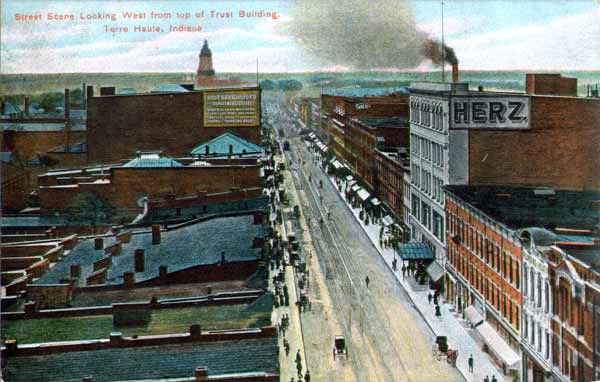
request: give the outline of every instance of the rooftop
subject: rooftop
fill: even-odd
[[[197,342],[182,344],[123,348],[115,348],[92,351],[84,351],[61,353],[42,356],[25,356],[8,358],[6,367],[3,372],[6,382],[65,381],[81,381],[84,376],[92,375],[95,382],[144,380],[165,378],[192,377],[197,366],[207,367],[211,375],[238,372],[264,372],[279,373],[278,348],[278,340],[275,336],[269,338],[211,342]]]
[[[162,84],[155,88],[150,91],[153,93],[177,93],[188,92],[189,90],[181,86],[182,85],[176,84],[171,83],[169,84]],[[119,93],[122,94],[136,94],[134,93]]]
[[[107,271],[106,284],[122,284],[124,272],[134,272],[134,249],[145,249],[145,271],[135,273],[136,282],[159,277],[159,266],[166,265],[169,273],[200,265],[216,264],[221,261],[221,252],[225,252],[226,262],[254,261],[261,258],[260,248],[252,248],[254,238],[263,236],[265,232],[261,224],[253,224],[253,214],[215,218],[161,233],[161,245],[152,245],[151,233],[146,231],[132,235],[130,243],[123,243],[120,254],[112,256],[112,262]],[[81,265],[81,276],[78,280],[79,285],[84,285],[88,276],[93,273],[93,263],[106,256],[103,249],[95,250],[93,239],[83,241],[73,248],[70,254],[58,262],[39,279],[34,284],[56,284],[70,277],[70,265],[75,264]]]
[[[191,154],[203,156],[208,154],[215,156],[222,155],[261,154],[263,151],[262,147],[246,140],[234,134],[227,132],[209,141],[198,146],[192,150]]]
[[[85,316],[71,316],[51,318],[45,318],[10,320],[5,320],[2,325],[2,340],[15,339],[21,344],[84,340],[108,338],[111,332],[119,331],[128,336],[141,336],[167,334],[184,333],[188,332],[190,324],[200,324],[203,330],[225,330],[262,327],[270,325],[270,311],[255,311],[250,308],[254,304],[237,304],[233,305],[193,306],[152,310],[149,322],[142,324],[116,328],[113,325],[113,318],[112,314]]]
[[[575,229],[591,229],[600,222],[600,192],[555,190],[546,188],[535,188],[492,186],[461,186],[451,185],[444,188],[450,193],[473,206],[493,219],[505,225],[510,229],[519,229],[529,227],[544,227],[548,228],[561,227]]]
[[[158,153],[143,153],[138,155],[138,157],[130,161],[123,165],[123,167],[134,168],[145,168],[168,167],[170,168],[175,167],[183,167],[183,165],[175,160],[171,158],[162,156]]]
[[[361,123],[368,126],[377,128],[382,127],[408,127],[409,125],[408,117],[355,117]]]

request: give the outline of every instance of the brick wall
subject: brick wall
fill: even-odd
[[[189,155],[190,151],[198,145],[227,132],[232,132],[253,143],[260,144],[260,127],[203,127],[203,92],[188,92],[184,93],[91,97],[88,101],[88,158],[90,163],[107,163],[134,157],[136,151],[163,150],[167,156],[180,156]]]
[[[530,130],[522,131],[471,131],[469,135],[469,176],[471,184],[498,184],[514,186],[547,186],[561,189],[584,190],[600,190],[600,148],[600,99],[584,98],[533,96],[531,100]]]

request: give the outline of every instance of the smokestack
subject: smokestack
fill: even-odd
[[[73,278],[79,278],[81,275],[81,265],[77,264],[72,264],[70,267],[70,277]]]
[[[144,272],[145,264],[145,258],[144,249],[135,249],[134,252],[134,268],[135,272]]]
[[[458,63],[452,63],[452,82],[454,83],[458,83],[459,81],[459,72]]]
[[[68,120],[70,116],[70,93],[69,89],[65,89],[64,92],[64,118]]]
[[[103,249],[103,238],[101,237],[96,237],[94,240],[94,248],[95,250],[99,250]]]
[[[155,245],[160,244],[161,240],[161,236],[160,225],[152,225],[152,244]]]
[[[168,266],[164,265],[160,265],[162,266],[159,266],[159,278],[161,279],[165,279],[168,275]]]
[[[25,114],[29,114],[29,98],[30,97],[26,96],[24,98],[24,112]]]
[[[133,288],[135,283],[135,274],[132,272],[127,272],[123,273],[123,284],[124,288]]]

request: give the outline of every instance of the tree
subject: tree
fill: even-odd
[[[104,222],[110,219],[112,215],[112,208],[103,200],[93,193],[87,192],[77,194],[67,205],[67,214],[69,218],[79,222],[91,222],[95,224],[99,222]]]
[[[260,82],[260,88],[263,90],[275,90],[276,88],[276,84],[274,81],[267,79],[266,79]]]

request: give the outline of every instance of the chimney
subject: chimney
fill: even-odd
[[[24,309],[25,315],[31,315],[35,313],[36,311],[36,302],[34,301],[29,301],[24,304]]]
[[[5,101],[0,101],[0,115],[3,115],[5,112]]]
[[[208,144],[206,147],[205,145],[205,155],[209,155],[210,149]]]
[[[24,112],[25,114],[29,114],[29,98],[30,97],[26,96],[24,98]]]
[[[159,266],[159,278],[162,279],[166,278],[168,274],[168,266],[164,265],[160,265],[162,266]]]
[[[145,258],[144,249],[135,249],[134,252],[134,268],[135,272],[144,272],[145,264]]]
[[[233,153],[233,146],[231,143],[229,146],[229,155],[231,156]]]
[[[124,288],[133,288],[135,283],[135,274],[132,272],[125,272],[124,274],[123,272]]]
[[[161,236],[160,225],[152,225],[152,245],[155,245],[160,244],[161,240]]]
[[[120,332],[111,332],[109,338],[110,345],[111,344],[116,344],[122,341],[123,339],[123,334]]]
[[[220,264],[222,265],[225,264],[226,260],[225,252],[223,250],[221,253],[221,260]]]
[[[103,238],[101,237],[96,237],[94,240],[94,248],[95,250],[99,250],[103,249]]]
[[[8,339],[10,340],[6,340],[4,344],[6,350],[9,355],[12,354],[13,354],[17,351],[18,347],[18,343],[17,340],[13,339]]]
[[[208,371],[206,367],[197,367],[195,371],[195,382],[203,382],[208,381]]]
[[[192,324],[189,328],[190,336],[193,338],[197,338],[201,336],[201,329],[200,325],[196,324]]]
[[[87,88],[86,95],[87,99],[88,99],[94,96],[94,89],[93,85],[88,85]]]
[[[79,278],[81,275],[81,265],[77,264],[71,264],[70,267],[70,277],[73,278]]]
[[[452,82],[454,83],[458,83],[459,81],[459,72],[458,63],[453,63],[452,66]]]
[[[83,382],[93,382],[93,376],[84,376],[83,378]]]

